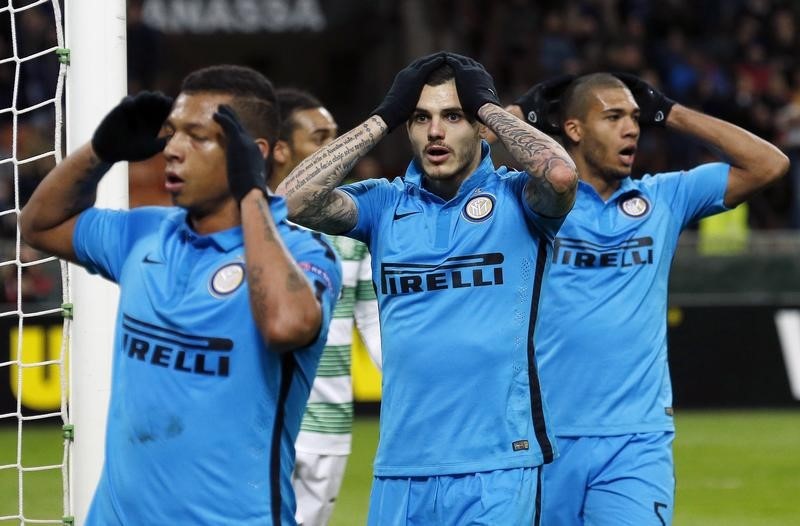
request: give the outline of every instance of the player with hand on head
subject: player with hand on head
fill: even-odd
[[[559,119],[534,122],[549,132],[560,131],[567,150],[576,163],[580,177],[577,202],[556,236],[549,277],[542,292],[541,329],[534,335],[543,386],[557,434],[560,458],[544,468],[543,524],[608,526],[671,525],[675,486],[672,450],[674,431],[671,386],[668,367],[666,334],[668,275],[681,231],[696,220],[734,207],[788,171],[788,160],[776,147],[737,126],[677,104],[635,75],[599,73],[583,76],[566,83],[560,78],[535,86],[508,109],[523,119],[531,115],[559,115]],[[661,126],[689,136],[720,152],[729,161],[705,164],[686,170],[630,178],[641,130],[649,126]]]
[[[577,177],[573,162],[555,141],[500,108],[491,77],[479,63],[461,55],[441,52],[418,59],[398,73],[385,98],[368,119],[300,163],[278,189],[287,196],[290,218],[311,228],[364,241],[373,255],[373,282],[377,285],[383,348],[383,388],[380,429],[368,523],[383,526],[414,524],[534,524],[540,465],[555,457],[540,390],[535,354],[530,337],[537,323],[539,293],[553,238],[573,203]],[[338,187],[354,164],[394,128],[405,124],[414,155],[403,179],[371,180]],[[480,139],[487,126],[501,139],[525,172],[494,168],[487,144]]]
[[[294,443],[322,350],[340,284],[340,266],[329,244],[287,223],[284,199],[266,194],[266,159],[276,138],[279,115],[271,82],[258,72],[239,66],[217,66],[199,70],[185,77],[177,100],[147,91],[125,99],[102,120],[91,141],[68,156],[45,177],[21,213],[21,232],[30,245],[78,264],[119,284],[121,293],[113,351],[112,390],[108,416],[104,468],[87,517],[86,525],[171,524],[295,524],[291,476],[294,458]],[[145,207],[130,211],[108,210],[93,207],[98,183],[114,162],[144,160],[164,150],[167,188],[176,207]]]
[[[325,347],[296,443],[296,463],[292,481],[297,501],[297,519],[299,524],[309,526],[325,526],[330,519],[342,482],[352,441],[353,396],[350,372],[354,321],[372,359],[380,366],[381,344],[377,302],[372,284],[370,255],[365,244],[345,236],[329,236],[328,240],[342,260],[342,293],[334,311]],[[337,126],[332,116],[319,100],[307,92],[291,88],[278,88],[276,94],[282,117],[280,131],[272,156],[272,169],[268,183],[273,191],[301,161],[336,138]]]

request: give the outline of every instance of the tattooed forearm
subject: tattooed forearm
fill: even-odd
[[[286,278],[286,290],[289,292],[305,291],[308,287],[308,282],[297,270],[290,266]]]
[[[264,233],[264,241],[271,243],[277,240],[274,223],[271,219],[271,213],[267,202],[264,197],[259,197],[257,204],[264,227],[263,231]]]
[[[73,185],[69,188],[65,196],[63,214],[67,217],[71,217],[79,213],[93,205],[96,199],[96,194],[98,185],[103,176],[109,171],[112,165],[99,160],[96,156],[92,155],[90,159],[90,165],[78,175]]]
[[[497,136],[509,152],[531,177],[526,187],[525,197],[531,209],[547,216],[558,217],[568,212],[573,203],[577,184],[577,172],[574,162],[560,145],[548,136],[495,105],[487,104],[478,111],[481,119]]]
[[[249,278],[248,281],[248,287],[250,291],[249,296],[252,311],[256,316],[265,317],[267,313],[267,294],[264,273],[264,269],[259,266],[254,266],[248,269]]]
[[[282,245],[281,239],[271,215],[267,199],[260,195],[257,204],[263,224],[263,238],[266,243],[277,243]],[[308,284],[298,269],[292,263],[287,267],[285,284],[287,292],[295,292],[303,290],[308,287]],[[257,272],[256,277],[262,276]],[[255,267],[260,272],[261,268]]]
[[[338,233],[353,227],[356,215],[353,203],[348,199],[336,194],[335,189],[361,157],[374,147],[387,131],[385,123],[378,117],[372,117],[360,125],[312,155],[299,164],[279,186],[277,192],[286,197],[291,219],[308,227],[333,233]]]

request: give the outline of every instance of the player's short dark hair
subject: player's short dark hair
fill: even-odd
[[[626,88],[625,84],[619,79],[610,73],[591,73],[577,78],[568,86],[561,98],[559,119],[561,123],[570,118],[584,119],[588,113],[589,107],[593,99],[588,94],[598,90],[612,88]]]
[[[181,87],[181,93],[193,93],[206,92],[228,94],[233,97],[231,104],[245,129],[255,138],[265,138],[271,145],[277,139],[280,121],[280,112],[272,83],[261,73],[251,68],[237,65],[216,65],[197,70],[189,74],[183,81]]]
[[[453,69],[450,65],[445,63],[434,70],[430,73],[426,81],[426,85],[433,86],[438,86],[447,82],[450,80],[455,78],[455,73]]]
[[[426,80],[425,84],[432,87],[439,86],[455,78],[455,71],[449,64],[445,63],[438,67],[430,73]],[[473,116],[467,116],[467,120],[471,123],[475,124],[476,118]]]
[[[291,142],[291,137],[298,124],[292,119],[295,112],[323,107],[323,103],[310,93],[300,89],[289,87],[278,88],[275,93],[281,116],[282,117],[278,135],[278,139]]]

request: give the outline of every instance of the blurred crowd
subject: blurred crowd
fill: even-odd
[[[579,74],[602,70],[635,73],[658,87],[676,101],[734,123],[779,146],[792,160],[791,174],[780,183],[768,189],[750,203],[750,226],[765,229],[800,228],[800,2],[785,0],[554,0],[539,1],[509,0],[501,2],[457,0],[426,3],[425,22],[414,30],[434,35],[433,27],[447,27],[434,38],[433,47],[457,48],[481,61],[494,75],[499,91],[512,98],[537,82],[562,73]],[[644,130],[635,168],[639,174],[691,167],[708,156],[693,143],[660,130]]]
[[[315,84],[331,86],[332,93],[317,92],[346,130],[376,106],[394,73],[415,57],[439,49],[454,50],[480,60],[494,76],[501,97],[508,103],[537,82],[562,73],[579,74],[602,70],[637,73],[679,102],[741,126],[779,146],[793,160],[789,175],[754,198],[749,205],[749,225],[758,229],[800,229],[800,2],[788,0],[417,0],[364,2],[370,17],[357,19],[364,32],[351,32],[346,39],[370,38],[369,44],[351,46],[350,60],[363,63],[355,71],[374,74],[360,90],[329,77]],[[51,6],[45,4],[21,11],[0,13],[0,109],[16,108],[0,111],[0,261],[15,259],[16,225],[14,212],[54,163],[53,156],[26,162],[52,149],[54,134],[53,105],[27,110],[54,97],[59,64],[55,52],[24,60],[57,44]],[[151,89],[174,90],[164,72],[174,70],[179,77],[186,73],[160,59],[181,36],[163,34],[146,23],[147,0],[128,0],[128,62],[130,90]],[[667,131],[648,129],[642,133],[635,174],[688,168],[716,154]],[[396,155],[380,149],[357,169],[352,178],[400,175],[408,154]],[[205,36],[207,46],[218,46],[231,38],[229,62],[237,62],[235,34]],[[331,31],[301,35],[287,31],[286,40],[346,38]],[[132,178],[132,199],[145,194],[159,179],[138,180]],[[6,283],[17,277],[14,265],[0,266]],[[286,49],[264,46],[258,53],[286,53]],[[323,10],[340,8],[336,2],[319,0]],[[190,39],[196,52],[202,55],[196,34]],[[16,301],[6,285],[4,302]],[[268,77],[287,79],[265,67]],[[240,48],[242,62],[253,53]],[[341,92],[352,93],[351,101],[342,100]],[[16,43],[11,40],[12,16]],[[1,61],[15,56],[23,61]]]

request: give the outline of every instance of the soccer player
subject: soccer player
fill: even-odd
[[[533,524],[536,514],[538,466],[554,457],[531,336],[537,323],[539,293],[552,239],[573,202],[577,176],[573,162],[556,142],[500,108],[491,77],[475,60],[446,52],[421,58],[399,72],[385,98],[368,119],[303,161],[281,185],[293,220],[331,234],[343,234],[367,243],[373,256],[373,280],[378,289],[383,349],[383,392],[380,429],[368,523],[383,526],[413,524]],[[415,156],[402,180],[369,180],[337,188],[352,166],[389,132],[404,124]],[[526,171],[495,169],[481,133],[485,125],[492,129]]]
[[[216,66],[196,71],[185,78],[177,100],[146,91],[125,99],[102,120],[91,141],[62,160],[45,178],[22,211],[21,230],[29,244],[83,266],[119,284],[121,293],[113,353],[112,389],[108,418],[104,468],[85,524],[92,526],[144,524],[212,524],[293,525],[295,504],[291,484],[295,440],[339,289],[340,265],[329,245],[311,233],[287,223],[284,200],[266,193],[265,160],[276,137],[279,118],[272,84],[257,71],[237,66]],[[125,212],[93,207],[98,182],[114,162],[146,159],[163,150],[166,161],[166,186],[176,207],[145,207]]]
[[[556,236],[549,275],[542,292],[541,327],[534,339],[540,362],[541,381],[552,415],[561,457],[544,469],[543,525],[669,525],[672,519],[675,485],[672,452],[674,432],[671,386],[668,368],[666,333],[668,275],[681,230],[696,220],[735,207],[761,188],[785,174],[789,160],[773,145],[734,125],[679,105],[636,76],[599,73],[575,79],[559,78],[535,86],[509,110],[550,132],[561,131],[566,146],[580,173],[577,202]],[[630,178],[642,126],[661,126],[689,136],[720,152],[728,161],[705,164],[686,170]]]
[[[373,360],[380,364],[381,345],[377,302],[372,284],[370,255],[365,244],[343,236],[331,236],[329,240],[342,261],[342,294],[336,306],[319,368],[311,390],[309,401],[296,442],[296,465],[292,479],[297,501],[297,519],[299,524],[309,526],[324,526],[329,522],[341,485],[351,447],[353,411],[353,397],[350,370],[354,320]],[[291,88],[275,90],[283,121],[272,157],[272,171],[267,184],[274,190],[301,161],[336,138],[338,128],[330,112],[313,96],[307,92]]]

